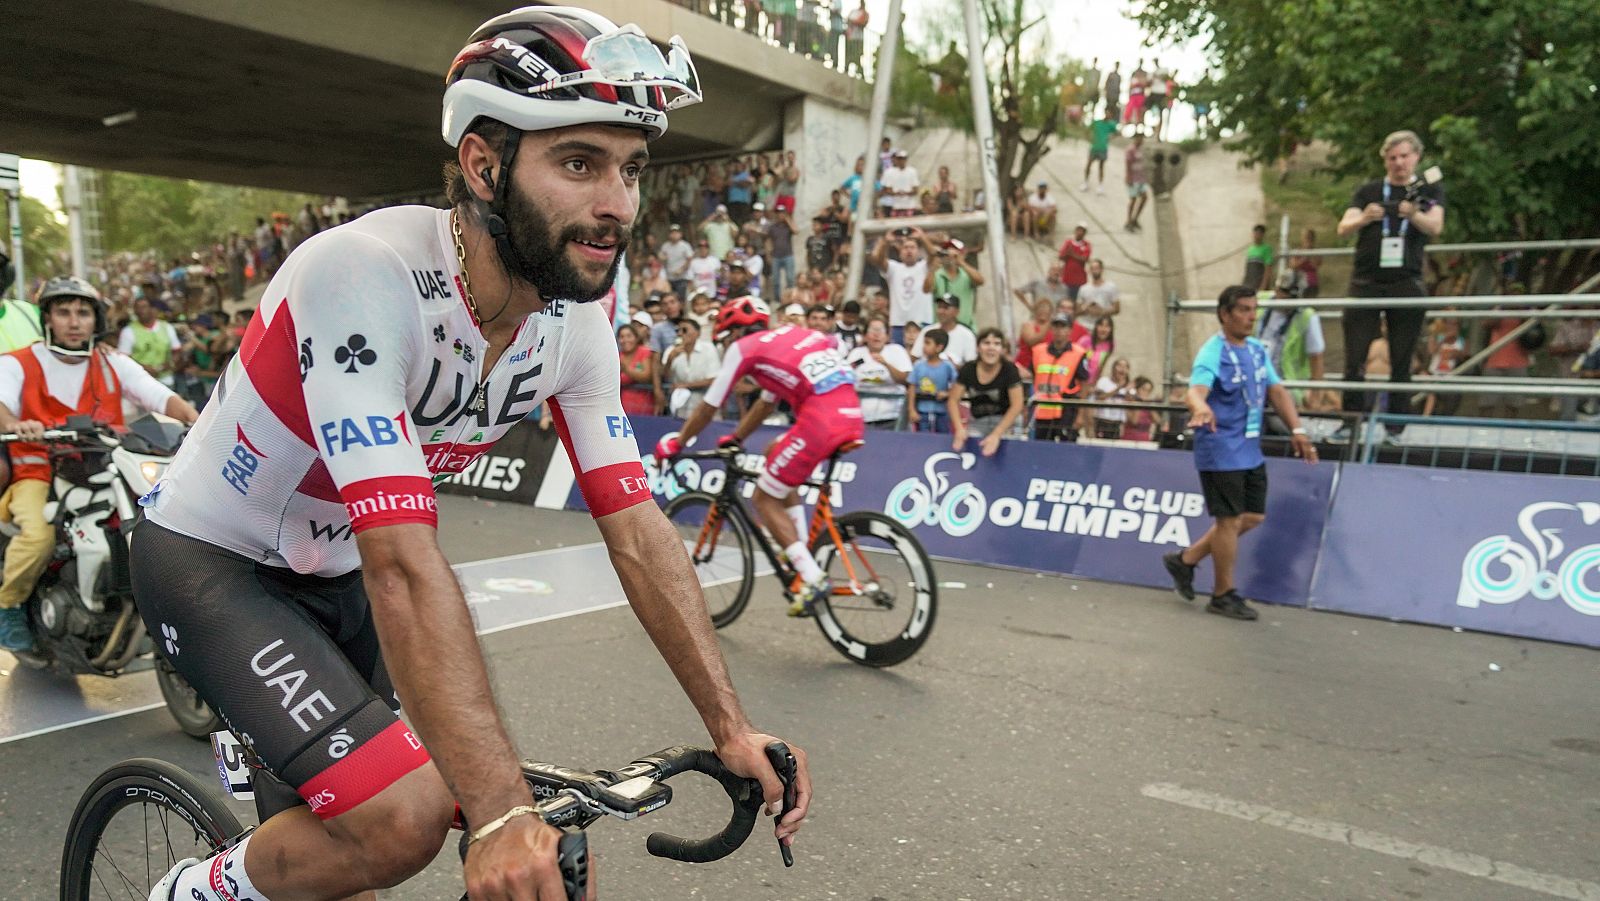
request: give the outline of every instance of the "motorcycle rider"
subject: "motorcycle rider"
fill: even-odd
[[[0,300],[0,354],[9,353],[40,341],[44,335],[40,312],[36,304],[36,299],[32,301],[18,297]],[[14,276],[10,268],[10,259],[0,252],[0,294],[6,290]],[[5,454],[0,454],[0,492],[11,481],[11,470],[9,459]]]
[[[0,648],[27,653],[34,644],[22,606],[55,548],[55,529],[43,518],[52,475],[47,446],[39,443],[47,429],[62,426],[70,415],[91,415],[98,424],[123,425],[123,396],[144,410],[159,412],[190,425],[199,416],[194,407],[159,382],[128,356],[99,347],[95,342],[106,330],[107,309],[97,290],[85,280],[69,276],[49,280],[40,293],[39,305],[44,325],[44,340],[0,357],[0,432],[15,432],[23,439],[8,446],[14,479],[0,498],[0,520],[14,522],[22,531],[6,547],[0,594]]]

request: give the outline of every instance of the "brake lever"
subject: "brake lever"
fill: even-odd
[[[791,751],[782,741],[774,741],[766,746],[765,750],[767,757],[783,784],[783,807],[777,819],[781,820],[796,804],[797,798],[796,778],[797,774],[797,763]],[[786,868],[793,866],[794,862],[791,849],[779,839],[778,844],[783,862]]]
[[[559,841],[557,851],[557,862],[568,901],[583,901],[587,896],[587,889],[590,872],[590,862],[587,845],[587,834],[580,830],[564,833]],[[461,857],[465,862],[467,843],[467,837],[464,833],[461,843]],[[470,901],[469,895],[463,892],[459,901]]]

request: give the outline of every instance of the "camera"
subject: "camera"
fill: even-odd
[[[893,234],[897,237],[903,238],[912,236],[913,230],[909,227],[901,227],[894,230]]]
[[[1403,189],[1401,196],[1384,205],[1386,215],[1399,217],[1398,207],[1401,202],[1409,202],[1416,206],[1420,212],[1427,212],[1432,209],[1434,203],[1432,199],[1421,195],[1423,187],[1439,183],[1442,179],[1442,169],[1436,165],[1430,167],[1419,175],[1414,174],[1412,178]]]

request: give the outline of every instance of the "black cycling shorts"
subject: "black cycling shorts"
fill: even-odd
[[[1215,471],[1200,471],[1200,478],[1204,497],[1209,514],[1215,518],[1233,517],[1246,513],[1265,514],[1268,483],[1265,463],[1251,470]]]
[[[349,811],[430,759],[419,740],[398,717],[399,703],[386,671],[360,572],[330,578],[305,575],[255,562],[235,553],[144,521],[132,533],[132,582],[137,605],[157,649],[268,768],[325,819]]]

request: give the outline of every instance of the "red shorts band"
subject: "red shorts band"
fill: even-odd
[[[329,819],[349,811],[378,794],[406,774],[432,759],[419,740],[405,723],[397,720],[296,789],[320,818]]]
[[[803,484],[818,466],[840,447],[864,436],[864,426],[859,399],[854,390],[846,387],[815,397],[802,408],[795,424],[768,447],[766,465],[757,486],[773,496],[784,496],[789,489]]]

